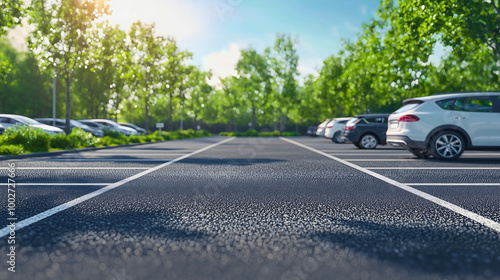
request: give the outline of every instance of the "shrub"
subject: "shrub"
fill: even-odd
[[[271,132],[267,131],[264,131],[260,133],[259,132],[259,136],[268,137],[274,137],[279,136],[281,135],[279,131],[276,130]]]
[[[243,136],[250,136],[255,137],[253,136],[258,136],[258,134],[257,130],[253,129],[251,129],[247,130],[244,134],[243,132]]]
[[[126,139],[127,137],[127,136],[117,131],[109,129],[110,128],[106,128],[102,131],[104,132],[104,136],[107,136],[118,139]]]
[[[228,136],[228,132],[221,132],[220,131],[219,136]]]
[[[282,136],[300,136],[302,135],[298,132],[284,132],[283,131]]]
[[[71,134],[67,136],[68,140],[70,144],[67,148],[72,148],[91,147],[95,147],[100,141],[100,139],[95,137],[90,133],[88,133],[79,128],[76,128],[72,130]]]
[[[108,136],[104,136],[106,137],[102,137],[100,142],[105,146],[110,146],[123,145],[128,144],[126,140],[118,139],[119,138],[115,138]]]
[[[51,148],[64,149],[71,148],[70,141],[66,135],[62,134],[55,134],[57,135],[52,135],[50,138],[50,146]]]
[[[41,152],[48,151],[50,146],[50,138],[49,134],[38,128],[22,125],[16,125],[6,130],[3,135],[4,135],[3,139],[5,144],[16,145],[22,145],[27,151],[34,152]]]
[[[0,145],[0,155],[12,155],[23,154],[25,151],[23,146],[21,145]]]

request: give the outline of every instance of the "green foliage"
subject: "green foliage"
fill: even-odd
[[[9,144],[3,145],[4,144],[0,145],[0,155],[14,155],[21,154],[25,153],[25,149],[24,149],[23,145],[13,145]]]
[[[50,146],[51,148],[60,149],[67,149],[71,147],[70,141],[66,135],[62,134],[58,134],[51,137],[50,138]]]
[[[115,130],[109,129],[107,128],[103,130],[104,134],[104,136],[110,136],[108,137],[119,139],[126,140],[127,136]]]
[[[301,134],[297,132],[281,132],[277,130],[275,131],[265,131],[258,133],[255,129],[251,129],[244,132],[221,132],[220,131],[219,136],[240,137],[255,137],[259,136],[266,137],[290,136],[300,136]]]
[[[22,145],[27,151],[32,152],[44,152],[49,150],[50,145],[50,135],[38,128],[34,128],[29,126],[21,125],[17,125],[13,127],[6,130],[3,134],[3,140],[2,144],[13,145]]]
[[[260,133],[259,132],[259,136],[266,137],[274,137],[281,136],[281,135],[280,131],[275,130],[275,131],[270,132],[266,131],[264,131]]]
[[[283,132],[281,136],[300,136],[302,135],[298,132]]]
[[[95,137],[90,133],[88,133],[79,128],[74,128],[71,133],[71,134],[67,136],[67,138],[70,144],[67,148],[75,148],[94,147],[100,143],[100,138]]]

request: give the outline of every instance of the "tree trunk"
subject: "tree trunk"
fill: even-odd
[[[71,109],[70,96],[70,79],[69,74],[65,68],[64,75],[65,73],[66,92],[66,102],[65,129],[66,134],[70,134],[71,133],[70,124]]]
[[[173,96],[172,91],[169,95],[169,111],[168,126],[170,131],[173,131],[173,125],[172,112],[173,110],[172,105],[173,107],[172,102]]]
[[[251,104],[252,106],[252,126],[251,128],[257,129],[256,112],[255,103],[253,99]]]
[[[150,98],[146,97],[145,102],[145,129],[149,130],[149,99]]]

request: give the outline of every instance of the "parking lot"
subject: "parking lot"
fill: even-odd
[[[0,274],[1,279],[147,279],[487,279],[500,279],[500,152],[466,151],[458,161],[443,161],[417,158],[405,150],[380,145],[376,150],[360,150],[349,144],[335,144],[324,138],[300,137],[278,138],[242,138],[208,137],[59,155],[4,161],[4,170],[9,163],[16,163],[16,274],[9,274],[6,263]],[[8,227],[0,230],[0,246],[7,252]],[[0,205],[7,205],[7,196],[1,195]],[[4,222],[10,218],[6,210],[0,216]],[[7,186],[8,177],[4,175],[1,180]]]

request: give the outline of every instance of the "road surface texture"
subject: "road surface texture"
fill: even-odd
[[[1,262],[0,279],[114,279],[118,280],[165,279],[500,279],[500,152],[466,152],[460,160],[450,162],[417,158],[405,150],[381,146],[374,150],[360,150],[349,144],[335,144],[323,138],[294,137],[286,138],[242,138],[208,137],[45,157],[3,161],[1,181],[4,192],[0,197],[2,227],[0,232]],[[8,165],[15,163],[15,211],[9,215],[7,197]],[[15,272],[9,271],[11,246],[8,242],[15,238]],[[8,225],[13,218],[17,219],[13,239]]]

